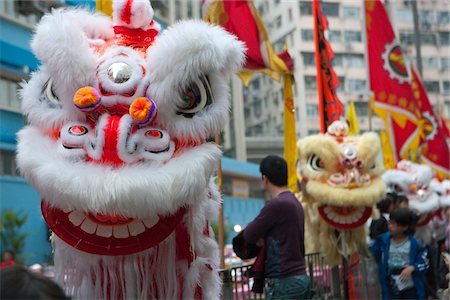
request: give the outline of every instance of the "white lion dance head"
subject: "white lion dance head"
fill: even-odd
[[[367,250],[366,241],[367,232],[364,225],[372,214],[374,204],[384,197],[384,184],[380,177],[384,170],[382,163],[377,159],[380,149],[379,140],[375,133],[366,133],[360,136],[347,136],[348,128],[346,124],[336,120],[328,129],[327,134],[309,136],[298,141],[299,157],[299,167],[302,178],[302,203],[305,209],[306,231],[306,246],[307,252],[320,252],[326,262],[334,265],[339,263],[343,257],[347,258],[355,252]]]
[[[42,65],[22,89],[22,108],[29,124],[19,133],[18,162],[22,174],[35,186],[42,196],[42,213],[51,230],[57,279],[71,296],[82,299],[105,298],[113,299],[140,298],[178,299],[183,298],[215,298],[219,297],[220,283],[215,267],[217,263],[217,248],[208,222],[221,199],[212,176],[222,153],[216,144],[207,142],[207,138],[219,133],[228,119],[228,78],[241,67],[244,59],[244,45],[221,28],[198,21],[179,22],[158,36],[159,27],[153,19],[153,11],[149,1],[143,0],[114,1],[113,23],[107,17],[81,10],[61,9],[43,17],[32,40],[32,48]]]
[[[410,209],[418,215],[420,216],[416,226],[415,236],[425,245],[430,245],[432,236],[429,223],[434,213],[439,207],[439,196],[430,186],[433,176],[433,171],[429,166],[415,163],[406,160],[402,160],[397,164],[397,168],[385,172],[382,177],[388,187],[388,191],[407,196]]]

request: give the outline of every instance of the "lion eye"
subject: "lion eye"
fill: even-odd
[[[42,88],[41,93],[42,94],[44,98],[48,100],[48,104],[52,107],[61,107],[61,104],[59,99],[55,94],[53,90],[53,79],[51,78],[49,78]]]
[[[319,157],[314,154],[308,158],[308,166],[314,171],[321,171],[325,169],[325,166],[323,162]]]
[[[187,118],[192,118],[195,114],[203,109],[207,106],[211,104],[213,100],[210,86],[209,82],[205,76],[203,76],[198,79],[187,86],[182,95],[182,99],[181,103],[177,107],[177,114],[182,115]]]

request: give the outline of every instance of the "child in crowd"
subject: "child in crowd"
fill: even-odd
[[[389,231],[378,237],[374,243],[370,248],[379,267],[379,278],[382,291],[383,299],[425,299],[424,274],[428,267],[426,256],[426,249],[411,235],[411,227],[413,223],[413,214],[409,209],[401,207],[396,209],[391,213],[388,226]]]

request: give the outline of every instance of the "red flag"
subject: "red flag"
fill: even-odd
[[[325,38],[324,33],[328,28],[328,22],[326,18],[320,11],[320,4],[318,0],[313,0],[313,7],[314,29],[315,57],[317,72],[317,78],[316,76],[319,101],[319,114],[321,123],[321,132],[324,133],[329,125],[334,121],[339,119],[344,113],[344,108],[336,93],[336,89],[339,85],[339,81],[331,65],[331,61],[334,57],[334,53],[329,43]]]
[[[415,160],[421,140],[422,135],[420,126],[421,116],[420,108],[413,95],[410,79],[402,51],[396,38],[383,4],[378,0],[365,0],[366,26],[370,76],[370,87],[373,93],[373,108],[376,114],[384,121],[388,137],[387,142],[383,144],[383,150],[387,157],[392,157],[394,161],[389,163],[389,168],[402,159]],[[390,144],[390,153],[387,153],[388,144]]]
[[[422,125],[425,136],[425,140],[420,149],[421,154],[420,161],[430,166],[437,174],[440,179],[448,178],[450,174],[450,155],[449,148],[447,144],[444,130],[439,119],[437,119],[426,93],[423,85],[415,69],[411,66],[412,80],[412,87],[415,99],[418,101],[420,110],[421,110],[422,114],[423,125]]]
[[[247,45],[246,60],[244,67],[245,71],[239,75],[246,84],[250,81],[251,75],[255,72],[262,72],[270,76],[275,79],[279,80],[281,74],[293,71],[293,62],[288,53],[284,51],[278,55],[275,53],[270,43],[266,29],[262,21],[256,8],[251,0],[202,0],[202,8],[205,21],[222,26],[229,32],[237,36],[239,40],[243,41]]]

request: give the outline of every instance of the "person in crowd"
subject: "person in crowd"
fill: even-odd
[[[257,217],[244,229],[243,236],[246,242],[261,246],[265,249],[264,272],[267,284],[265,293],[266,299],[310,299],[310,279],[305,270],[304,222],[304,212],[301,204],[292,192],[287,188],[287,162],[282,158],[271,154],[263,159],[260,165],[260,171],[262,175],[262,185],[271,198],[262,209]]]
[[[382,291],[383,299],[425,299],[425,282],[424,275],[428,268],[427,258],[426,260],[427,250],[411,235],[411,228],[413,220],[412,212],[406,208],[401,207],[396,209],[391,213],[388,225],[390,231],[378,237],[370,249],[379,267],[379,278]]]
[[[395,195],[394,200],[393,210],[400,207],[407,208],[409,207],[409,199],[404,195],[397,195],[393,194]]]
[[[17,266],[19,265],[6,268],[0,271],[0,299],[50,299],[48,300],[57,299],[70,299],[65,295],[63,289],[49,278],[43,276],[32,272],[23,266]]]
[[[369,235],[372,240],[374,240],[384,233],[388,231],[388,227],[389,213],[393,210],[395,199],[395,194],[388,193],[384,199],[377,203],[377,207],[380,213],[380,218],[378,219],[372,220],[369,230]]]
[[[14,266],[16,263],[14,259],[14,253],[10,250],[5,250],[2,255],[2,260],[0,264],[0,270],[1,270],[7,267]]]

